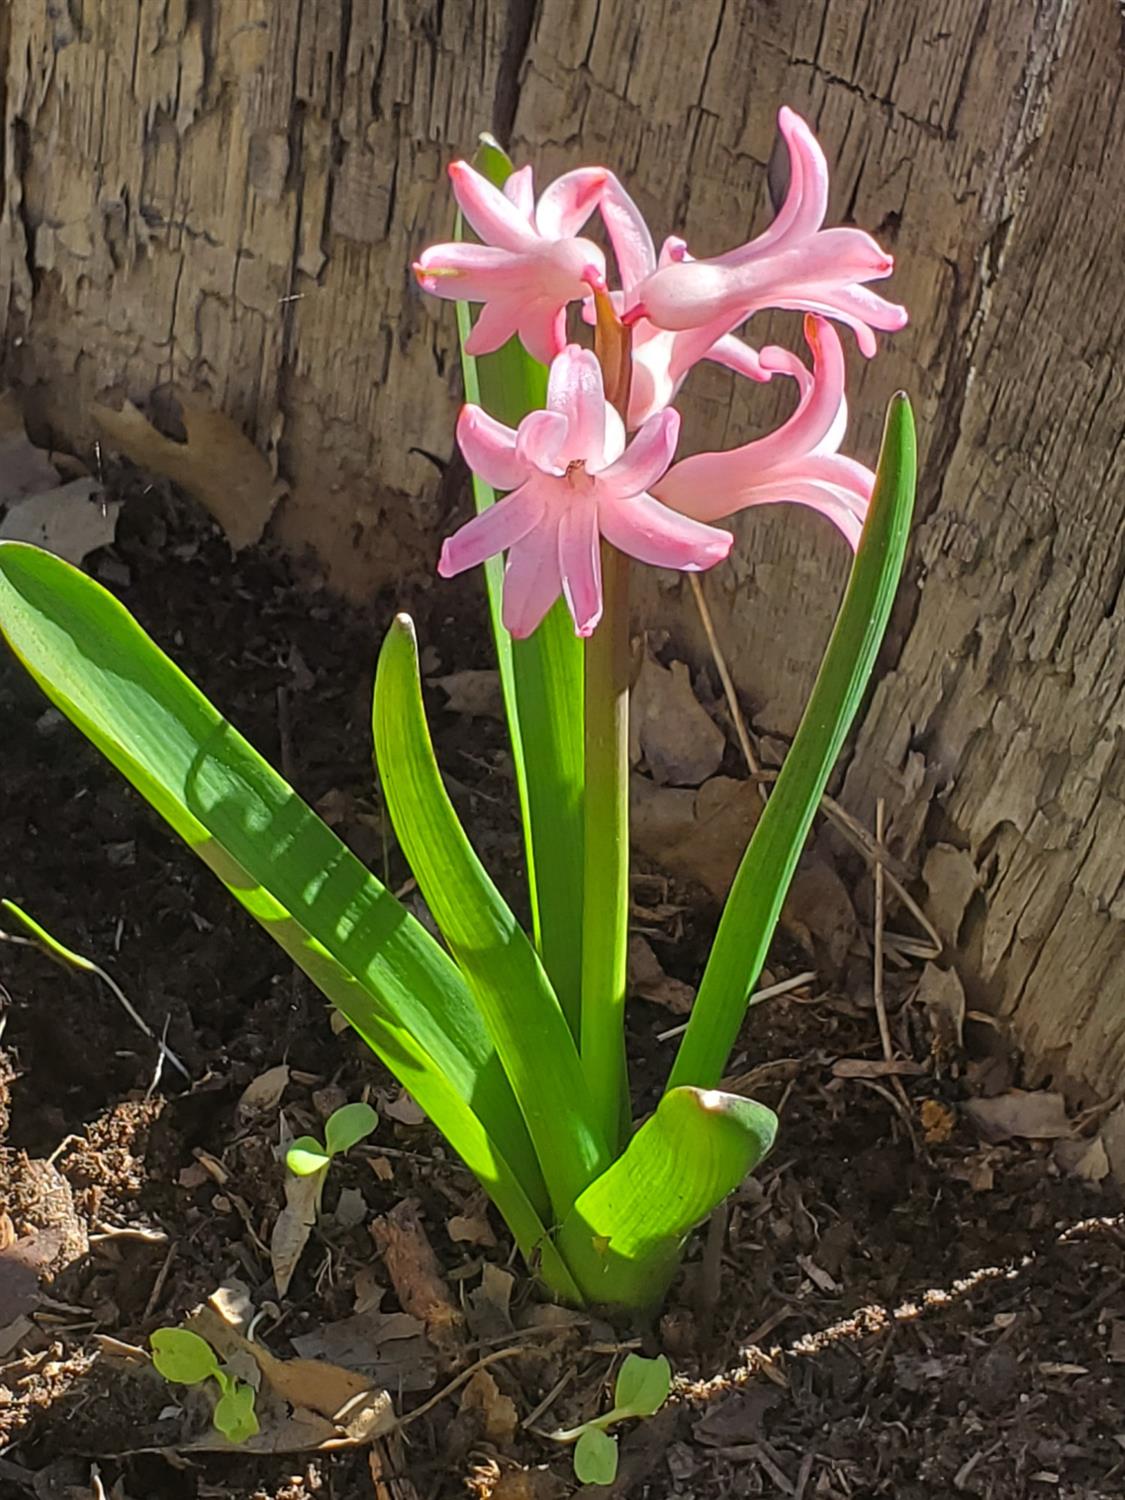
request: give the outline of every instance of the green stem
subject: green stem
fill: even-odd
[[[629,884],[628,805],[629,559],[603,542],[602,553],[604,613],[601,622],[585,646],[585,768],[586,772],[582,964],[581,1057],[594,1107],[611,1150],[626,1141],[631,1115],[624,1030]]]

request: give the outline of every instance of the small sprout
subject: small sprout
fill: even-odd
[[[653,1416],[667,1400],[671,1386],[671,1370],[664,1355],[652,1360],[630,1353],[623,1362],[615,1383],[614,1404],[611,1410],[575,1428],[554,1433],[555,1440],[575,1444],[573,1461],[576,1478],[583,1484],[610,1485],[616,1477],[618,1460],[617,1441],[604,1430],[622,1419]]]
[[[165,1328],[154,1331],[150,1338],[153,1362],[159,1374],[169,1382],[191,1386],[201,1384],[209,1378],[217,1382],[221,1393],[213,1412],[213,1425],[230,1443],[240,1444],[259,1432],[259,1424],[254,1410],[255,1394],[251,1386],[238,1380],[221,1367],[213,1349],[202,1337],[187,1329]]]
[[[369,1104],[360,1102],[345,1105],[333,1112],[326,1122],[324,1144],[310,1136],[301,1136],[293,1142],[286,1153],[286,1165],[295,1176],[309,1176],[326,1170],[333,1157],[346,1153],[349,1149],[374,1131],[378,1123],[378,1116]]]

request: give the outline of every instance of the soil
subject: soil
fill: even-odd
[[[966,1099],[1010,1084],[1015,1070],[997,1027],[971,1023],[962,1050],[935,1055],[910,968],[889,976],[889,1005],[897,1048],[920,1066],[900,1079],[846,1076],[837,1060],[881,1057],[864,943],[831,984],[784,995],[752,1011],[735,1065],[783,1118],[776,1151],[694,1246],[661,1318],[645,1325],[547,1319],[498,1222],[428,1125],[413,1122],[391,1080],[352,1035],[334,1033],[325,1003],[6,658],[0,660],[5,782],[0,814],[3,889],[69,946],[100,961],[195,1080],[187,1088],[103,986],[18,944],[0,944],[0,1190],[16,1252],[0,1263],[0,1335],[27,1316],[0,1356],[0,1496],[303,1500],[307,1497],[496,1495],[499,1500],[544,1500],[574,1488],[566,1450],[540,1435],[602,1410],[622,1351],[666,1352],[680,1381],[676,1398],[622,1441],[617,1497],[721,1497],[1105,1497],[1125,1495],[1125,1220],[1114,1188],[1062,1172],[1049,1143],[984,1145],[963,1113]],[[355,613],[263,551],[237,557],[170,493],[129,482],[117,544],[89,562],[197,682],[377,872],[415,901],[370,776],[369,691],[381,623],[402,606],[416,613],[429,676],[489,665],[475,581],[428,587]],[[181,1451],[192,1409],[132,1353],[236,1276],[264,1315],[256,1336],[279,1357],[294,1355],[292,1340],[347,1318],[374,1281],[387,1288],[380,1312],[394,1315],[406,1300],[368,1226],[414,1198],[452,1305],[455,1344],[415,1339],[390,1391],[400,1412],[414,1410],[475,1359],[500,1354],[477,1379],[374,1448],[261,1456]],[[319,1225],[284,1297],[275,1290],[266,1246],[282,1200],[277,1105],[250,1119],[237,1106],[250,1082],[282,1061],[292,1070],[279,1104],[293,1133],[316,1129],[335,1103],[367,1093],[383,1116],[374,1139],[331,1168]],[[486,862],[519,905],[519,842],[501,727],[492,718],[450,713],[432,691],[434,735],[456,800]],[[674,978],[696,981],[715,910],[654,872],[637,883],[638,911]],[[670,1056],[668,1012],[636,1000],[629,1024],[639,1098],[650,1097]],[[789,936],[772,961],[774,978],[810,965]]]

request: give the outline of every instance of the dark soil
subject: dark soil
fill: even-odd
[[[1105,1497],[1125,1495],[1125,1223],[1112,1188],[1061,1174],[1047,1146],[982,1146],[959,1110],[971,1086],[1010,1070],[990,1027],[970,1027],[969,1055],[945,1058],[938,1077],[908,971],[889,991],[896,1042],[929,1070],[901,1083],[834,1076],[835,1060],[881,1055],[860,954],[833,991],[778,998],[752,1013],[737,1069],[757,1068],[756,1096],[782,1109],[782,1135],[773,1155],[694,1250],[660,1321],[646,1326],[530,1326],[536,1298],[493,1214],[494,1247],[452,1238],[449,1220],[482,1212],[473,1185],[428,1127],[384,1117],[374,1140],[332,1169],[324,1204],[330,1215],[345,1188],[362,1194],[363,1222],[344,1230],[328,1217],[307,1250],[286,1297],[277,1297],[265,1248],[282,1199],[275,1107],[263,1120],[240,1120],[235,1106],[249,1081],[284,1060],[293,1070],[281,1104],[293,1132],[311,1129],[342,1098],[395,1102],[399,1091],[351,1034],[334,1035],[323,1000],[6,658],[0,659],[0,721],[5,725],[0,831],[3,888],[63,941],[102,963],[197,1080],[190,1090],[167,1067],[153,1088],[156,1051],[104,988],[23,946],[1,945],[0,1190],[12,1233],[35,1245],[44,1294],[22,1338],[0,1355],[0,1495],[199,1497],[552,1496],[571,1488],[566,1451],[536,1435],[599,1410],[622,1347],[667,1353],[684,1383],[680,1398],[624,1436],[618,1497],[721,1497]],[[263,553],[236,559],[168,495],[151,490],[128,501],[116,547],[91,563],[183,667],[394,889],[408,882],[370,776],[369,693],[380,629],[396,606],[415,610],[429,676],[489,665],[474,580],[350,611]],[[405,1443],[378,1450],[269,1456],[176,1454],[180,1418],[160,1415],[175,1399],[127,1354],[237,1275],[266,1314],[257,1336],[284,1358],[294,1337],[350,1315],[363,1268],[389,1283],[366,1223],[415,1196],[448,1283],[470,1314],[460,1364],[509,1345],[520,1352],[489,1367],[522,1422],[562,1382],[553,1404],[512,1439],[490,1444],[481,1414],[454,1394],[404,1430]],[[434,733],[454,794],[483,856],[519,904],[519,844],[501,726],[448,713],[434,691]],[[636,895],[668,929],[660,956],[678,977],[695,981],[714,911],[645,880]],[[651,1092],[672,1053],[655,1035],[676,1020],[639,1000],[630,1017],[639,1093]],[[517,1271],[508,1342],[476,1292],[485,1261]],[[457,1371],[432,1352],[427,1374],[392,1391],[398,1411],[411,1410]],[[25,1303],[26,1278],[0,1277],[0,1335]],[[809,965],[782,942],[775,975]]]

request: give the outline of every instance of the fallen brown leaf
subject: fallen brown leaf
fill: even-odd
[[[963,1043],[963,1028],[966,1015],[966,999],[961,980],[954,969],[940,969],[935,963],[927,962],[924,967],[915,998],[926,1008],[932,1032],[934,1056],[941,1066],[962,1050]]]
[[[637,849],[663,870],[702,885],[717,901],[724,898],[761,812],[761,804],[755,783],[722,776],[713,777],[696,790],[659,786],[635,773],[630,782],[632,825]]]
[[[21,499],[10,505],[0,522],[0,540],[21,541],[36,545],[77,566],[92,552],[114,541],[121,502],[95,499],[101,488],[95,478],[83,477]]]
[[[994,1142],[1012,1138],[1049,1140],[1065,1138],[1071,1134],[1071,1125],[1067,1118],[1063,1096],[1057,1093],[1014,1089],[992,1098],[970,1100],[965,1106],[965,1112],[984,1139]]]
[[[269,1247],[271,1264],[278,1293],[284,1297],[315,1223],[327,1168],[305,1177],[286,1172],[284,1185],[286,1202],[275,1221]]]
[[[724,754],[725,736],[695,697],[688,667],[677,660],[667,669],[647,650],[631,698],[630,731],[630,754],[633,765],[643,762],[656,785],[699,786],[718,770]]]
[[[628,956],[629,990],[631,994],[662,1006],[674,1014],[682,1016],[690,1013],[695,993],[691,986],[665,973],[654,950],[647,940],[639,934],[632,934],[629,939]]]
[[[513,1442],[519,1423],[518,1411],[512,1399],[501,1392],[491,1372],[484,1367],[476,1371],[463,1389],[460,1397],[459,1408],[462,1413],[480,1411],[483,1417],[484,1434],[488,1441],[504,1449]]]
[[[368,1311],[325,1324],[308,1333],[292,1337],[291,1341],[298,1354],[308,1359],[324,1359],[365,1376],[369,1381],[392,1390],[421,1391],[432,1389],[436,1373],[432,1347],[426,1339],[423,1325],[409,1314]]]
[[[213,515],[235,551],[261,540],[279,494],[269,462],[229,417],[185,393],[177,392],[187,442],[178,442],[161,434],[131,402],[126,401],[120,411],[96,403],[91,410],[108,443],[141,467],[171,479]]]
[[[484,1212],[477,1214],[454,1215],[447,1222],[447,1230],[453,1242],[485,1247],[494,1247],[497,1243],[494,1232]]]
[[[427,684],[441,688],[447,695],[446,707],[448,711],[474,717],[484,717],[500,720],[504,719],[504,708],[499,675],[495,670],[474,670],[470,669],[447,675],[427,678]]]
[[[283,1063],[270,1068],[257,1076],[244,1089],[237,1103],[236,1113],[240,1123],[245,1124],[260,1115],[271,1114],[278,1106],[290,1078],[289,1066]]]

